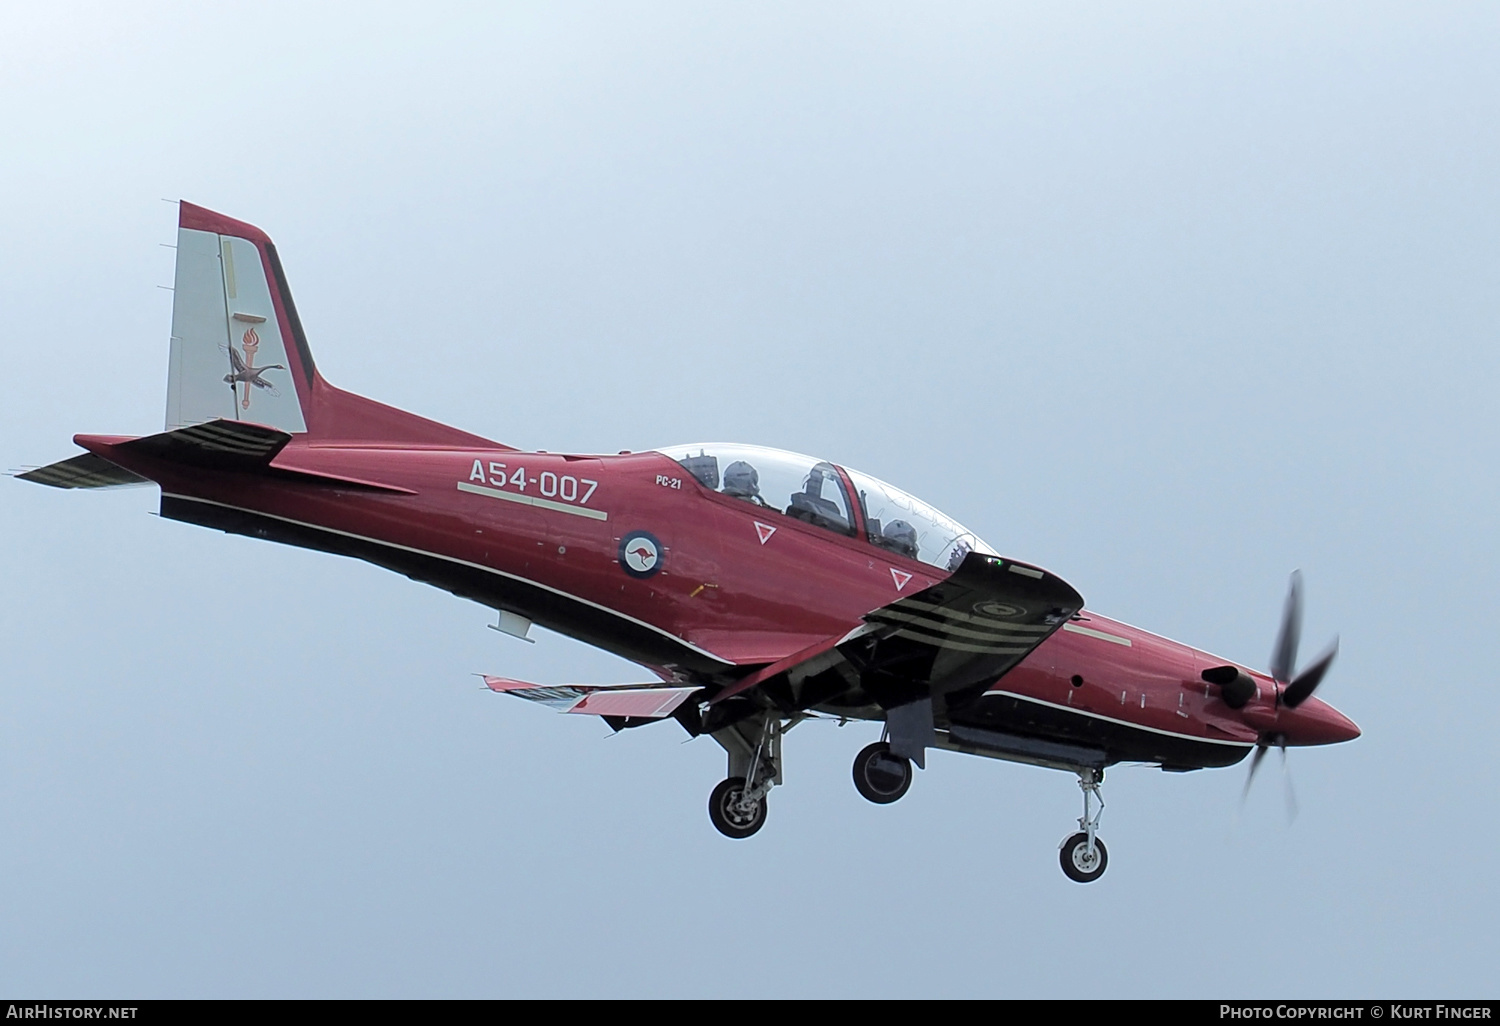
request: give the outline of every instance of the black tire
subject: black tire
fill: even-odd
[[[855,758],[852,771],[854,784],[860,795],[872,803],[889,804],[899,800],[909,789],[913,776],[912,765],[909,759],[891,754],[889,744],[885,742],[876,742],[864,748]]]
[[[763,796],[754,806],[749,815],[735,807],[744,788],[744,778],[734,777],[723,780],[712,790],[709,801],[709,815],[714,827],[725,836],[734,839],[746,838],[758,832],[765,823],[767,812],[767,802]]]
[[[1107,850],[1103,842],[1096,836],[1094,843],[1096,855],[1091,859],[1087,852],[1088,839],[1086,833],[1080,832],[1071,836],[1063,843],[1060,853],[1060,861],[1063,872],[1072,880],[1079,883],[1093,882],[1103,875],[1107,867],[1108,857]]]

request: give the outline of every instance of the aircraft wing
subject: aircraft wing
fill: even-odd
[[[935,716],[979,698],[990,684],[1010,670],[1083,607],[1083,597],[1063,580],[1038,567],[972,552],[952,575],[938,584],[863,615],[863,622],[841,637],[827,639],[753,673],[715,695],[710,703],[717,707],[756,688],[787,712],[811,708],[858,687],[885,711],[894,750],[922,762],[922,749],[931,742]]]
[[[866,688],[886,705],[905,696],[920,697],[923,692],[948,696],[949,704],[956,704],[971,690],[976,699],[990,682],[1005,674],[1080,610],[1085,602],[1076,590],[1059,578],[1037,567],[971,552],[953,575],[940,583],[864,615],[868,632],[840,643],[839,651],[859,669]]]

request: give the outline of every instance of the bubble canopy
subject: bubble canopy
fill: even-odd
[[[954,570],[970,550],[998,556],[997,552],[966,528],[919,499],[874,477],[807,456],[776,449],[730,443],[698,443],[655,450],[678,462],[704,488],[778,514],[853,538],[863,520],[865,542],[946,570]],[[854,516],[854,503],[858,503],[859,517]]]

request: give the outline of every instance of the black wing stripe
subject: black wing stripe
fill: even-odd
[[[947,635],[989,641],[1009,642],[1031,646],[1038,640],[1036,635],[1047,630],[1044,626],[1031,633],[1024,634],[1012,629],[1000,630],[974,630],[924,616],[900,612],[894,609],[876,610],[866,617],[872,622],[887,623],[896,626],[911,625]]]
[[[910,598],[893,604],[890,609],[908,609],[920,610],[925,613],[939,615],[950,620],[969,624],[976,627],[989,627],[1029,633],[1046,633],[1052,630],[1052,626],[1017,623],[991,617],[967,613],[937,604]]]
[[[1005,655],[1024,655],[1030,651],[1033,645],[986,645],[956,640],[951,637],[929,635],[904,628],[894,632],[893,636],[916,641],[941,649],[973,653]]]

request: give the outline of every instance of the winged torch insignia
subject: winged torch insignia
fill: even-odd
[[[254,365],[260,339],[253,328],[246,331],[242,337],[240,351],[231,343],[225,346],[230,360],[231,370],[223,379],[239,401],[240,408],[247,410],[251,407],[251,387],[270,391],[271,396],[279,396],[279,392],[274,385],[263,377],[265,372],[272,369],[285,370],[284,365],[274,364],[258,367]],[[242,395],[237,390],[237,386],[243,385]]]

